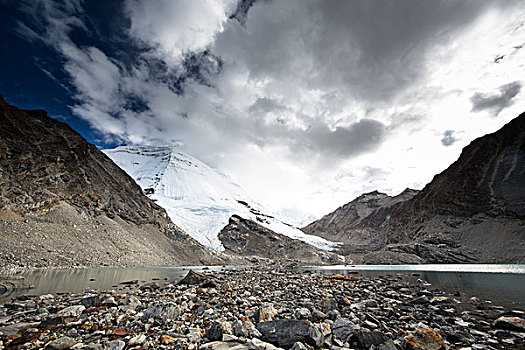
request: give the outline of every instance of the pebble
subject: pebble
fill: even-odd
[[[476,349],[525,348],[525,314],[520,310],[508,310],[468,295],[453,295],[437,290],[430,291],[430,286],[424,281],[409,283],[397,278],[329,276],[318,273],[300,273],[291,269],[258,267],[201,274],[192,273],[181,282],[167,280],[156,283],[136,282],[120,285],[119,290],[91,291],[87,293],[17,297],[0,307],[0,348],[90,349],[94,350],[151,349],[274,350],[278,349],[309,350],[318,349],[433,350],[461,348]]]

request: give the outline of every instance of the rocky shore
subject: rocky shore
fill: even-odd
[[[133,349],[259,349],[368,349],[385,350],[410,349],[523,349],[525,345],[525,312],[517,310],[508,310],[471,296],[458,293],[453,295],[435,289],[422,279],[412,284],[397,276],[375,277],[328,275],[275,268],[250,268],[202,274],[191,272],[181,281],[157,281],[143,285],[135,281],[123,282],[115,290],[89,291],[79,294],[65,294],[16,297],[0,307],[0,349],[108,349],[112,350]]]

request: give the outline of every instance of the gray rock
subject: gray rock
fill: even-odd
[[[207,330],[206,332],[206,336],[209,340],[213,341],[222,340],[223,338],[224,330],[222,325],[218,322],[213,322]]]
[[[368,349],[371,345],[378,345],[388,340],[388,336],[380,331],[368,331],[363,329],[355,333],[357,338],[357,342],[360,347]]]
[[[328,319],[335,320],[341,316],[340,312],[337,310],[332,310],[326,313]]]
[[[211,279],[211,278],[205,275],[206,274],[199,273],[193,270],[190,270],[184,278],[177,283],[180,285],[199,285],[204,283]]]
[[[348,320],[343,318],[337,318],[331,327],[334,337],[340,340],[344,343],[346,341],[355,333],[361,328]]]
[[[311,316],[311,312],[306,308],[300,308],[295,310],[295,318],[299,320],[303,319],[307,319]]]
[[[494,325],[496,327],[502,329],[511,330],[521,332],[525,332],[525,320],[519,317],[513,316],[508,317],[504,316],[502,316],[495,320]]]
[[[320,302],[320,306],[322,310],[322,311],[326,313],[333,310],[337,310],[338,304],[337,306],[337,301],[333,298],[325,298]]]
[[[100,344],[90,343],[85,345],[80,349],[85,350],[102,350],[104,349],[102,345]]]
[[[144,334],[139,334],[129,340],[128,345],[129,346],[141,345],[142,344],[146,341],[146,335]]]
[[[112,341],[105,343],[104,348],[104,349],[109,350],[120,350],[124,349],[125,345],[126,345],[125,342],[124,342],[120,340],[115,340],[117,341]]]
[[[120,306],[118,307],[124,310],[135,310],[140,306],[142,305],[141,301],[135,296],[131,295],[130,296],[126,296],[123,300],[120,301]]]
[[[199,349],[204,350],[250,350],[250,346],[236,342],[229,342],[215,341],[213,342],[212,342],[201,345]]]
[[[244,336],[243,332],[242,321],[238,320],[237,320],[233,322],[232,326],[233,334],[237,336]]]
[[[81,300],[81,304],[86,308],[91,308],[98,307],[101,303],[100,297],[98,295],[94,294],[87,294],[83,296]]]
[[[314,324],[310,332],[310,336],[314,341],[317,347],[322,347],[326,344],[330,344],[331,342],[331,329],[329,324],[327,323],[322,323],[320,324]]]
[[[242,332],[244,335],[245,336],[249,338],[259,338],[261,337],[261,333],[260,332],[257,328],[252,322],[247,321],[242,323]]]
[[[315,330],[314,326],[311,322],[304,320],[291,320],[287,319],[285,320],[276,320],[265,322],[261,322],[257,324],[257,328],[261,334],[261,339],[265,341],[279,346],[285,348],[291,348],[295,342],[301,342],[313,345],[315,344],[315,340],[310,336]]]
[[[395,344],[392,340],[387,340],[387,341],[380,344],[377,348],[377,350],[398,350],[397,346]]]
[[[57,313],[57,316],[62,317],[79,317],[86,308],[84,305],[75,305],[64,308]]]
[[[300,342],[295,342],[293,346],[289,349],[292,350],[309,350],[309,348],[307,346]]]
[[[78,343],[73,339],[69,337],[63,337],[54,340],[50,342],[46,345],[46,349],[55,350],[63,350],[68,349]]]
[[[254,350],[282,350],[282,349],[277,347],[272,344],[265,342],[261,341],[260,339],[254,338],[253,339],[249,341],[246,345],[248,345],[249,349]]]
[[[317,309],[313,309],[315,310],[312,310],[311,315],[313,317],[316,319],[321,321],[326,319],[327,317],[327,315],[323,312]]]
[[[144,322],[151,318],[156,319],[160,319],[165,323],[168,319],[173,320],[180,316],[180,307],[172,302],[157,301],[150,304],[144,314],[142,319]]]

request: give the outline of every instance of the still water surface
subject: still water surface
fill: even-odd
[[[443,290],[451,293],[460,292],[469,297],[475,296],[483,300],[490,300],[496,305],[500,305],[510,309],[516,309],[525,310],[525,265],[507,264],[429,264],[425,265],[360,265],[352,266],[348,265],[313,267],[314,271],[323,271],[327,273],[355,274],[367,276],[393,276],[409,280],[423,279],[432,284],[429,290],[436,289]]]
[[[496,305],[525,310],[525,265],[338,265],[336,266],[315,266],[299,268],[299,271],[312,271],[328,274],[338,273],[368,276],[393,276],[408,280],[423,279],[432,284],[432,288],[444,290],[450,292],[462,292],[469,296],[476,296],[484,300],[490,300]],[[198,271],[218,271],[244,267],[196,266],[183,267],[122,268],[43,269],[37,269],[18,272],[13,275],[23,277],[26,284],[34,285],[34,288],[27,291],[18,291],[16,295],[24,294],[37,295],[50,293],[54,294],[62,292],[82,292],[88,289],[114,289],[124,287],[120,283],[133,280],[137,280],[142,283],[156,281],[177,281],[191,269]],[[4,303],[15,295],[14,293],[6,293],[0,296],[0,303]]]

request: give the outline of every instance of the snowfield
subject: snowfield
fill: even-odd
[[[132,177],[149,197],[166,210],[173,222],[202,244],[217,251],[225,250],[217,236],[232,215],[236,214],[244,218],[252,220],[267,228],[291,238],[303,241],[323,250],[332,250],[338,243],[332,242],[316,236],[305,234],[297,228],[282,221],[276,216],[249,198],[240,186],[235,183],[227,176],[182,151],[176,146],[163,147],[143,146],[121,146],[116,148],[102,151],[107,155],[120,167]]]

